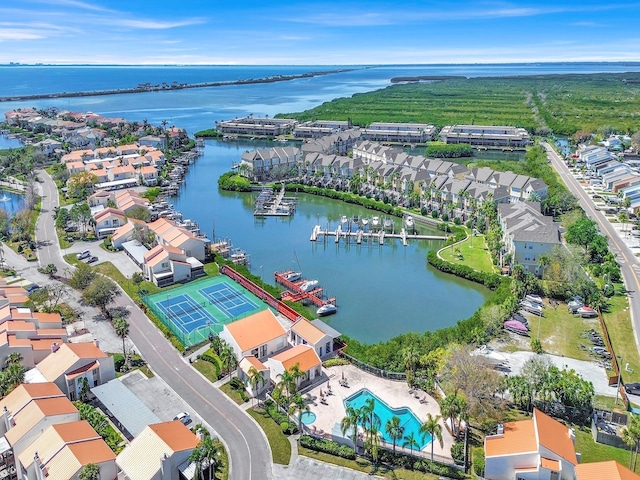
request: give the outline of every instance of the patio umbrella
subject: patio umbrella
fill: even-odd
[[[322,396],[324,395],[322,389],[320,389],[319,392],[320,397],[324,397]]]
[[[342,380],[344,380],[344,371],[341,372]]]

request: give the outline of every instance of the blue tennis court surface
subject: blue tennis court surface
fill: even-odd
[[[203,326],[218,323],[215,317],[208,312],[203,305],[198,304],[189,294],[184,294],[170,297],[166,300],[156,302],[156,306],[175,324],[185,333],[187,333]]]
[[[205,298],[206,298],[225,314],[229,319],[257,309],[258,305],[249,299],[245,294],[234,289],[225,284],[216,284],[197,290]]]
[[[211,335],[218,334],[222,331],[223,325],[268,308],[260,299],[224,275],[213,277],[193,282],[152,295],[143,298],[144,302],[171,331],[187,346],[191,346],[207,340]]]

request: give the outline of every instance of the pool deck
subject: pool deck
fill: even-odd
[[[409,388],[405,382],[383,379],[363,371],[351,365],[333,367],[325,368],[333,394],[327,396],[327,381],[304,394],[310,396],[311,401],[310,408],[316,415],[316,421],[312,424],[305,427],[324,431],[324,436],[330,438],[334,425],[339,423],[346,414],[344,400],[361,389],[366,388],[392,408],[408,407],[423,423],[428,412],[435,416],[440,414],[439,404],[430,396],[424,392],[420,392],[418,397],[409,393]],[[434,454],[451,460],[450,449],[454,442],[453,437],[449,434],[441,420],[443,443],[442,449],[436,439],[434,446]],[[339,384],[343,374],[348,381],[349,387],[344,387]],[[325,393],[326,405],[321,403],[320,390]],[[422,451],[430,454],[431,448],[429,443]],[[420,403],[421,399],[426,397],[427,403]],[[383,425],[380,430],[385,430]]]

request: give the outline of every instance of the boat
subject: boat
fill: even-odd
[[[302,283],[299,288],[304,292],[308,292],[314,289],[318,284],[318,280],[309,280]]]
[[[586,306],[580,306],[576,311],[577,314],[584,318],[592,318],[597,316],[597,311],[594,309],[590,307]]]
[[[343,215],[340,220],[341,225],[346,226],[346,225],[348,222],[348,217],[345,215]]]
[[[383,221],[383,225],[385,229],[391,229],[393,224],[392,220],[388,218],[385,218]]]
[[[323,305],[317,309],[316,313],[320,316],[326,316],[331,315],[337,313],[337,307],[333,304],[329,303]]]
[[[368,225],[369,221],[369,219],[365,217],[364,216],[361,220],[362,225],[364,226]]]
[[[371,223],[372,227],[378,227],[380,223],[380,220],[378,216],[373,216],[371,220]]]
[[[525,325],[518,321],[514,320],[509,320],[504,323],[504,329],[511,332],[515,333],[519,335],[528,336],[528,329]]]
[[[409,229],[414,227],[414,220],[412,216],[408,215],[405,218],[405,227]]]
[[[300,272],[296,272],[292,271],[287,273],[283,275],[283,278],[288,281],[293,282],[301,279],[302,277],[302,273]]]
[[[531,294],[527,294],[525,297],[525,301],[542,306],[543,308],[544,306],[543,301],[541,297],[538,295]]]
[[[352,221],[354,224],[358,224],[359,223],[359,219],[358,215],[354,215]]]
[[[6,202],[10,200],[10,196],[9,198],[6,194],[2,194],[4,195],[0,198],[0,202]]]
[[[534,313],[534,314],[542,316],[543,314],[543,310],[542,306],[525,300],[520,302],[520,305],[522,309],[530,313]]]
[[[583,302],[579,300],[571,300],[568,304],[568,310],[572,313],[576,313],[576,311],[580,308],[584,306]]]

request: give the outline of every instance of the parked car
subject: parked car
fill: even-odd
[[[630,394],[636,394],[634,395],[640,394],[640,382],[635,382],[633,383],[629,383],[624,385],[625,391]]]
[[[78,231],[78,227],[73,225],[69,225],[64,228],[65,233],[66,232],[69,233],[73,232],[77,232]]]
[[[37,284],[30,284],[24,289],[29,293],[31,293],[39,289],[41,287]]]
[[[82,260],[90,257],[91,256],[91,252],[88,250],[84,250],[76,255],[76,257],[78,260]]]
[[[90,264],[98,261],[98,257],[96,256],[90,256],[90,257],[86,259],[86,262]]]
[[[174,422],[175,420],[179,420],[181,422],[185,425],[189,424],[191,422],[191,418],[189,413],[185,412],[180,412],[173,418]]]

